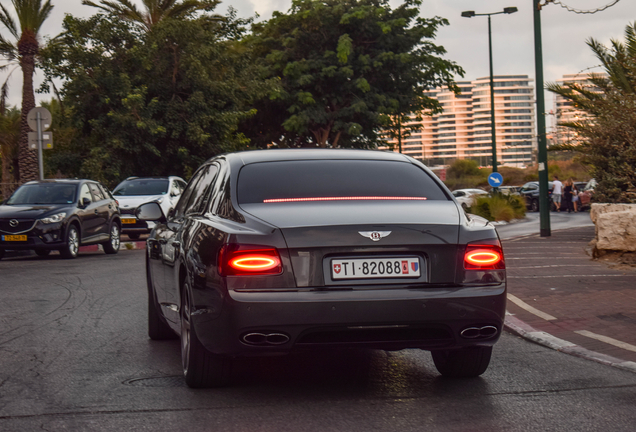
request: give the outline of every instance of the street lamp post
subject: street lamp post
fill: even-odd
[[[491,25],[491,15],[504,14],[512,14],[519,10],[515,7],[506,7],[503,11],[492,13],[488,13],[478,14],[473,11],[465,11],[460,14],[463,17],[471,18],[475,16],[488,16],[488,30],[489,52],[490,82],[490,94],[491,116],[491,131],[492,153],[492,171],[497,173],[497,151],[496,142],[495,119],[494,88],[493,63],[492,48]]]

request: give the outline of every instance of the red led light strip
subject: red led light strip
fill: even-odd
[[[372,200],[426,200],[426,197],[398,197],[376,196],[368,196],[364,197],[360,196],[356,196],[352,197],[325,197],[303,198],[272,199],[263,200],[264,203],[275,203],[298,202],[328,201],[349,201]]]

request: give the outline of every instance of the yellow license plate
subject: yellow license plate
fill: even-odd
[[[27,241],[27,235],[3,235],[2,238],[3,241]]]
[[[136,219],[130,218],[122,218],[121,220],[123,224],[134,224],[136,223]]]

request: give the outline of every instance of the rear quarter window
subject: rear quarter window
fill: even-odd
[[[435,200],[449,200],[443,190],[431,177],[428,173],[417,166],[407,162],[388,161],[330,160],[305,160],[303,161],[284,161],[256,163],[244,166],[239,173],[237,195],[240,204],[261,203],[271,200],[322,198],[380,197],[390,197]]]

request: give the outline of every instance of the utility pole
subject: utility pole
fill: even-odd
[[[548,170],[545,115],[544,86],[542,55],[541,24],[540,16],[541,6],[540,0],[532,0],[533,4],[534,22],[535,62],[537,113],[538,149],[538,161],[540,212],[540,237],[551,237],[550,218],[550,207],[548,195]]]

